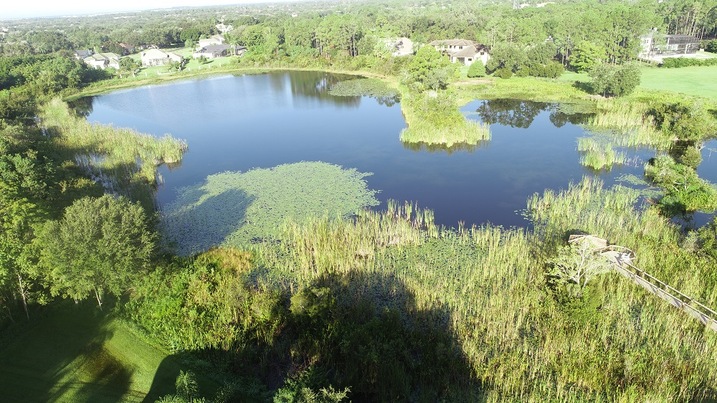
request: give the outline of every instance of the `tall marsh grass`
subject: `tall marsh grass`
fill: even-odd
[[[590,284],[593,302],[577,301],[567,305],[554,297],[546,282],[546,265],[571,231],[585,231],[635,250],[639,266],[694,295],[705,295],[706,304],[717,305],[717,293],[706,293],[699,278],[714,278],[712,262],[680,248],[680,230],[650,207],[637,206],[638,192],[624,187],[605,188],[599,180],[587,179],[560,192],[547,191],[530,199],[526,213],[536,225],[533,232],[489,226],[453,229],[435,227],[429,214],[411,205],[391,205],[389,213],[364,212],[353,220],[315,219],[307,223],[288,223],[284,228],[286,242],[258,246],[256,252],[257,276],[286,290],[296,290],[329,273],[401,280],[411,291],[418,310],[439,306],[450,308],[445,316],[436,316],[436,325],[450,329],[471,366],[474,376],[484,384],[487,401],[678,400],[690,400],[711,397],[717,385],[717,335],[705,329],[701,324],[614,273],[603,274]],[[386,295],[369,289],[355,289],[363,295]]]
[[[602,132],[608,131],[612,133],[612,138],[616,145],[622,147],[635,147],[646,146],[655,148],[659,150],[666,150],[672,145],[673,138],[659,130],[651,117],[647,115],[649,106],[645,103],[632,101],[604,100],[595,104],[596,113],[588,123],[587,128]]]
[[[582,165],[598,170],[606,168],[609,169],[614,165],[624,165],[628,160],[625,154],[614,150],[611,143],[602,144],[592,137],[583,137],[578,139],[578,150],[582,155],[580,161]]]
[[[40,115],[41,123],[54,138],[55,142],[66,155],[97,180],[102,182],[107,190],[132,196],[136,193],[147,193],[141,189],[153,186],[158,182],[156,174],[156,166],[165,163],[171,164],[180,162],[188,144],[167,135],[161,138],[139,133],[131,129],[117,128],[106,125],[92,124],[81,118],[74,116],[67,105],[59,99],[53,99],[42,107]]]
[[[489,125],[469,120],[461,114],[455,101],[455,97],[449,93],[425,94],[409,94],[405,92],[402,98],[402,110],[408,126],[401,133],[400,138],[402,142],[413,143],[421,143],[431,145],[440,144],[450,147],[457,144],[464,144],[475,145],[481,142],[489,141],[491,137]]]

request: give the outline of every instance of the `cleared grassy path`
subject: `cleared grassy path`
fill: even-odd
[[[75,304],[71,302],[62,302],[40,313],[35,314],[30,322],[20,321],[4,331],[0,340],[0,400],[4,402],[131,402],[152,401],[161,396],[175,392],[175,379],[181,367],[179,360],[173,357],[165,350],[152,344],[132,331],[126,324],[110,315],[100,311],[90,303]]]

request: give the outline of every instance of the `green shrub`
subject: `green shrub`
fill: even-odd
[[[561,63],[557,62],[551,62],[544,67],[544,75],[541,77],[552,78],[557,78],[561,76],[564,71],[564,67]]]
[[[515,75],[518,77],[526,77],[530,75],[531,71],[532,70],[528,67],[526,66],[522,66],[516,70]]]
[[[645,169],[645,175],[656,185],[664,189],[666,194],[659,201],[661,208],[669,215],[674,215],[686,212],[703,211],[714,211],[717,207],[717,189],[709,183],[699,177],[692,167],[676,163],[670,156],[663,155],[652,159]]]
[[[714,40],[707,41],[705,45],[704,46],[705,51],[712,53],[717,53],[717,39],[712,39]]]
[[[592,79],[591,85],[593,93],[600,94],[604,96],[623,96],[632,93],[640,83],[640,69],[635,65],[626,65],[618,66],[601,64],[594,67],[589,74]]]
[[[706,59],[700,60],[701,59],[683,58],[665,58],[660,66],[666,68],[678,68],[694,66],[713,66],[717,65],[717,58]]]
[[[484,64],[481,61],[477,61],[470,65],[470,66],[468,70],[467,75],[469,78],[473,78],[482,77],[486,76],[486,69]]]
[[[494,76],[504,79],[508,79],[512,77],[513,73],[512,72],[509,68],[500,68],[495,71]]]

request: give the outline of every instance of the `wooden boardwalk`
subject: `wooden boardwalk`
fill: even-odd
[[[604,239],[589,235],[571,235],[568,243],[576,243],[589,242],[594,252],[608,258],[617,272],[634,282],[646,290],[671,304],[702,323],[713,331],[717,331],[717,312],[660,280],[634,265],[635,254],[630,249],[616,245],[611,245]]]

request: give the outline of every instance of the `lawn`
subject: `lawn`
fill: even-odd
[[[132,402],[153,401],[160,396],[175,392],[174,382],[180,369],[180,361],[165,350],[150,343],[130,329],[124,322],[98,310],[94,304],[62,302],[41,313],[35,314],[30,322],[15,324],[2,332],[0,344],[0,400],[12,402],[45,402],[49,401],[70,402],[108,402],[127,401]],[[200,384],[209,385],[210,391],[217,388],[212,382],[200,379]]]
[[[663,91],[703,97],[707,98],[713,101],[717,101],[717,66],[708,66],[704,67],[692,66],[694,67],[674,68],[642,67],[641,71],[641,83],[639,88],[643,90],[654,91]],[[586,73],[565,72],[558,80],[568,82],[580,81],[585,82],[591,81]]]
[[[207,71],[228,65],[236,61],[238,57],[236,56],[223,57],[210,60],[204,64],[200,64],[197,59],[191,58],[194,50],[191,48],[174,48],[172,49],[163,49],[164,51],[171,52],[190,59],[185,67],[186,71],[206,70]],[[140,78],[144,78],[160,76],[167,76],[174,75],[174,72],[169,70],[168,66],[154,66],[152,67],[143,67],[137,75]],[[141,52],[129,56],[127,56],[137,61],[141,61]]]
[[[640,88],[647,90],[659,90],[680,93],[708,98],[717,102],[717,66],[708,66],[705,67],[663,68],[643,68]]]

